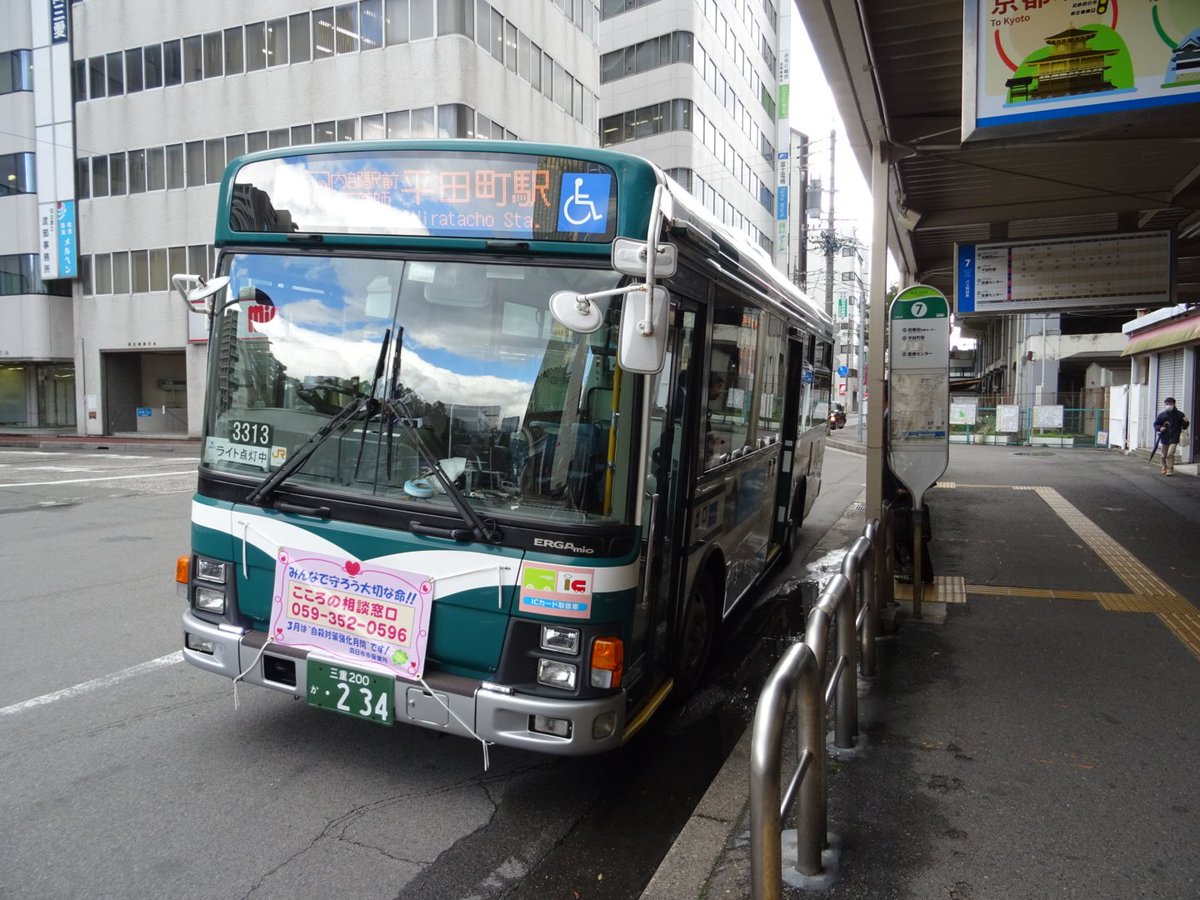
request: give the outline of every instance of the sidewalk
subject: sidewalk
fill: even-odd
[[[879,640],[879,676],[860,686],[860,752],[829,764],[829,832],[838,854],[833,886],[816,894],[832,898],[952,898],[962,900],[1069,898],[1195,898],[1200,870],[1200,775],[1195,760],[1200,737],[1200,569],[1193,547],[1200,519],[1200,481],[1162,478],[1142,455],[1072,451],[1028,453],[1029,448],[952,447],[950,469],[930,496],[935,572],[965,578],[966,603],[950,604],[944,626],[902,619],[897,635]],[[749,728],[642,895],[651,900],[750,897],[748,784]],[[846,546],[862,526],[853,506],[818,547]],[[784,884],[786,898],[812,895]]]

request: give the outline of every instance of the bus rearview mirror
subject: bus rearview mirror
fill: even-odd
[[[627,238],[616,238],[612,246],[612,264],[614,269],[620,273],[642,278],[646,277],[646,242]],[[675,275],[677,268],[677,249],[675,245],[667,243],[658,243],[655,248],[655,261],[653,274],[655,278],[668,278]]]
[[[557,291],[550,297],[549,306],[551,313],[557,322],[570,331],[578,333],[589,334],[598,330],[604,321],[604,314],[592,300],[574,291]]]
[[[622,312],[618,348],[618,361],[624,370],[636,373],[653,374],[661,371],[665,358],[668,314],[670,299],[668,291],[660,286],[654,286],[650,298],[650,310],[646,309],[646,296],[644,291],[631,292],[626,298]]]
[[[196,311],[193,304],[201,302],[218,293],[228,285],[230,278],[226,276],[222,276],[210,279],[203,275],[177,274],[171,277],[172,284],[192,312]]]

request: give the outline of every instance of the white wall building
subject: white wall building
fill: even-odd
[[[600,30],[600,145],[633,153],[653,160],[693,193],[713,213],[774,256],[777,242],[776,208],[777,96],[781,17],[771,0],[602,0]]]
[[[776,172],[776,146],[787,130],[786,109],[777,109],[780,70],[786,73],[787,19],[771,0],[360,0],[329,6],[301,0],[216,0],[203,4],[149,4],[123,0],[0,0],[8,30],[0,38],[0,114],[10,125],[1,136],[0,299],[6,309],[0,333],[0,426],[46,427],[92,434],[199,435],[206,358],[203,319],[189,313],[168,282],[172,273],[212,273],[216,194],[227,161],[255,150],[351,139],[430,137],[501,138],[613,147],[651,158],[692,190],[705,205],[768,252],[784,254],[791,229],[775,203],[792,171]]]

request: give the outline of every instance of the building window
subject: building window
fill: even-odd
[[[241,74],[244,70],[244,45],[243,30],[241,25],[224,31],[224,70],[227,75]]]
[[[149,89],[162,87],[164,78],[162,45],[156,45],[143,47],[144,79],[145,88]]]
[[[341,54],[357,52],[359,48],[359,28],[357,3],[351,3],[338,6],[335,11],[335,53]]]
[[[0,155],[0,195],[9,195],[29,193],[36,193],[35,154],[26,152]]]
[[[184,80],[189,83],[201,81],[204,77],[203,64],[203,38],[199,34],[183,39]]]
[[[33,85],[32,52],[26,48],[0,53],[0,94],[22,91],[32,91]]]
[[[108,174],[108,157],[104,156],[92,157],[92,189],[91,193],[93,197],[107,197],[109,193]]]
[[[117,51],[106,55],[107,85],[107,96],[121,96],[124,92],[124,52]]]
[[[221,77],[224,73],[224,57],[223,34],[220,30],[203,35],[203,74],[205,78]]]
[[[76,159],[76,195],[78,199],[88,199],[90,196],[90,162],[86,159]]]
[[[184,148],[182,144],[175,144],[165,147],[166,189],[181,189],[185,187],[184,166]]]
[[[121,251],[112,253],[111,257],[112,279],[112,293],[117,294],[130,294],[130,286],[129,251]]]
[[[410,0],[409,40],[414,41],[433,38],[436,34],[436,13],[433,0]]]
[[[231,160],[246,153],[246,134],[230,135],[226,139],[226,159]]]
[[[473,23],[474,19],[473,11],[476,4],[474,0],[437,0],[437,32],[439,36],[444,35],[459,34],[474,39]]]
[[[101,56],[88,58],[89,99],[96,99],[106,97],[107,77],[105,66],[105,58]]]
[[[281,18],[266,23],[266,30],[267,62],[269,66],[285,65],[289,62],[288,47],[289,36],[287,19]]]
[[[128,190],[129,194],[140,193],[146,191],[146,150],[129,150],[128,157]]]
[[[142,91],[144,86],[143,71],[143,57],[141,47],[136,49],[126,50],[124,54],[125,60],[125,85],[126,93],[134,93]]]
[[[164,147],[146,149],[146,182],[148,191],[164,190],[166,186]]]
[[[225,142],[223,138],[208,139],[205,143],[205,161],[206,171],[205,175],[207,183],[220,183],[223,175],[226,161],[225,156]]]
[[[331,58],[334,54],[336,43],[335,39],[334,16],[333,8],[330,7],[312,11],[312,33],[313,59]]]
[[[123,196],[127,193],[125,152],[110,154],[109,159],[109,196]]]
[[[162,46],[164,86],[172,86],[181,84],[183,68],[181,42],[177,40],[164,42]]]
[[[132,287],[132,293],[149,293],[149,280],[148,251],[144,250],[131,251]]]
[[[200,141],[193,141],[185,144],[186,168],[186,184],[189,187],[205,185],[205,170],[204,143]]]
[[[0,255],[0,295],[8,296],[24,294],[33,294],[59,296],[71,296],[71,282],[62,280],[43,282],[40,275],[40,263],[36,254]]]
[[[290,60],[293,63],[310,61],[311,55],[310,15],[306,12],[290,16],[288,21],[289,25]]]
[[[382,0],[364,0],[359,5],[360,39],[361,50],[366,51],[383,47],[383,23]]]
[[[266,49],[266,27],[264,22],[258,22],[245,26],[246,72],[263,70],[267,64]]]

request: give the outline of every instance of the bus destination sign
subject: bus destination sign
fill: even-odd
[[[617,198],[614,172],[606,166],[577,159],[512,153],[429,152],[409,150],[298,155],[248,163],[237,170],[231,201],[230,228],[237,232],[267,232],[590,242],[610,242],[615,235]]]

